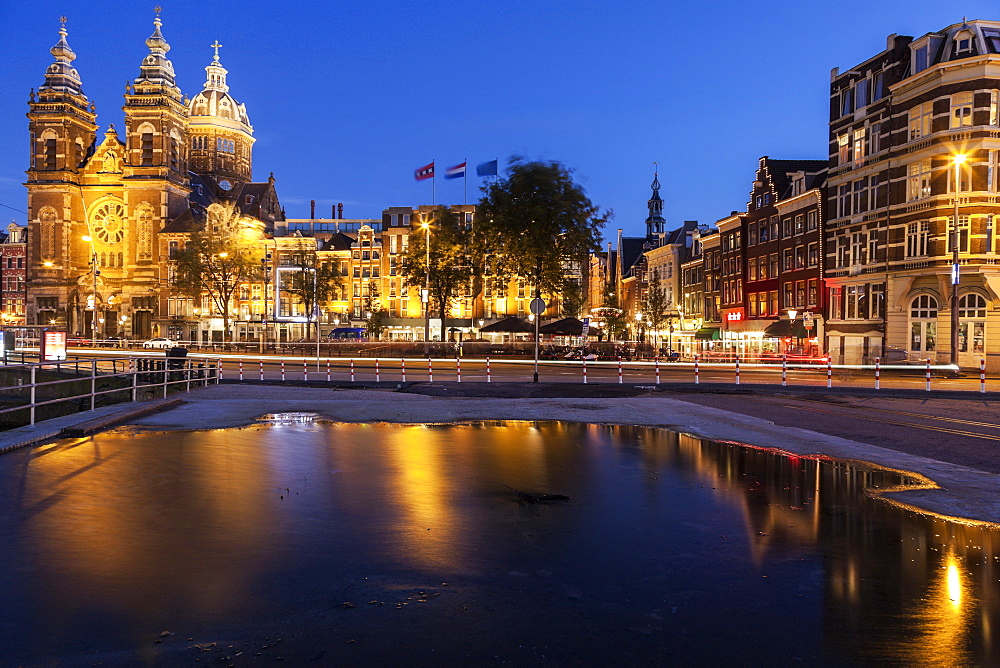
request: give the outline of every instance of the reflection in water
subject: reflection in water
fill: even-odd
[[[13,663],[51,662],[59,656],[99,658],[119,649],[134,660],[189,663],[199,650],[150,641],[166,628],[200,641],[224,638],[236,647],[254,635],[295,633],[297,643],[282,650],[287,661],[301,662],[372,633],[344,662],[387,660],[434,648],[437,661],[538,661],[528,648],[546,647],[546,658],[557,662],[724,661],[738,651],[747,662],[982,664],[994,660],[1000,542],[996,529],[924,515],[865,493],[927,484],[921,479],[886,469],[699,439],[650,428],[544,423],[394,426],[315,423],[308,414],[288,414],[252,428],[185,433],[137,434],[121,431],[14,452],[0,461],[0,609],[21,613],[0,618],[0,646]],[[570,502],[519,506],[508,489],[570,495]],[[367,607],[341,618],[339,604],[352,600]],[[422,612],[405,618],[410,604]]]

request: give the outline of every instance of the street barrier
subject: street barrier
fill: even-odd
[[[401,382],[405,383],[406,381],[406,373],[405,358],[401,360]]]
[[[735,385],[741,385],[740,372],[740,359],[739,355],[736,355],[735,360]]]
[[[986,363],[985,359],[981,359],[980,364],[980,393],[986,393]]]
[[[782,362],[781,383],[782,387],[787,386],[787,355],[782,355]]]
[[[926,391],[931,391],[931,372],[930,361],[928,358],[926,361],[926,369],[925,373],[926,383],[926,388],[925,386]]]
[[[880,358],[876,356],[875,365],[875,388],[876,390],[880,389]]]
[[[375,360],[375,379],[376,383],[380,382],[380,369],[379,360],[377,357]]]
[[[239,361],[239,379],[241,382],[244,380],[243,371],[243,361],[241,358]]]
[[[832,388],[832,358],[827,356],[827,388]]]

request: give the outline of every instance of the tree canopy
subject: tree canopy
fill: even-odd
[[[486,259],[486,277],[498,291],[505,292],[507,284],[513,277],[522,277],[532,284],[536,296],[561,294],[566,287],[567,263],[585,263],[589,251],[598,250],[603,226],[612,215],[610,211],[601,212],[587,197],[583,188],[574,181],[571,170],[558,162],[528,161],[514,156],[507,167],[507,176],[483,187],[483,196],[477,208],[476,231],[477,246]]]
[[[329,262],[321,262],[316,251],[314,239],[306,237],[303,241],[310,244],[310,247],[303,247],[290,254],[290,264],[297,270],[282,272],[283,278],[280,290],[294,297],[302,306],[304,315],[308,318],[307,328],[311,326],[317,311],[317,306],[330,301],[344,282],[340,271]]]
[[[470,294],[473,284],[474,270],[471,259],[473,233],[471,225],[466,223],[464,215],[447,207],[439,207],[429,214],[423,222],[427,227],[416,227],[411,234],[408,248],[402,262],[402,269],[407,285],[423,289],[426,281],[430,284],[431,312],[436,311],[441,319],[441,341],[446,340],[445,317],[457,299]],[[430,241],[429,254],[427,246],[428,237]]]
[[[207,295],[223,318],[224,326],[224,338],[230,332],[232,299],[241,284],[258,276],[260,271],[260,259],[263,253],[260,241],[263,237],[262,224],[254,219],[243,217],[236,206],[213,204],[209,207],[206,221],[202,229],[192,233],[183,249],[179,250],[175,259],[173,284],[179,292],[198,300]]]

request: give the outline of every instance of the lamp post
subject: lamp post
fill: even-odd
[[[793,309],[788,309],[787,313],[790,324],[789,329],[789,339],[793,338],[794,330],[794,323],[798,314],[797,310]]]
[[[268,304],[268,281],[269,277],[268,270],[268,264],[271,257],[271,253],[265,253],[265,255],[261,260],[263,287],[263,305],[261,317],[261,329],[259,337],[259,353],[263,355],[264,349],[264,341],[266,337],[268,320],[267,316]]]
[[[98,268],[97,259],[98,259],[93,239],[90,235],[83,235],[82,240],[89,242],[91,247],[91,262],[93,306],[91,329],[92,339],[92,347],[96,347],[97,321],[98,307],[97,284],[97,278],[100,273]]]
[[[953,157],[954,169],[954,212],[952,238],[952,278],[951,313],[951,348],[950,361],[951,365],[957,366],[958,362],[959,332],[959,319],[958,296],[960,277],[959,250],[959,197],[961,166],[967,158],[964,154],[957,154]]]
[[[421,225],[425,232],[425,288],[422,294],[422,300],[424,304],[425,318],[425,356],[430,358],[430,348],[429,344],[430,340],[430,275],[430,234],[431,230],[429,221],[424,220]]]
[[[643,342],[642,327],[643,314],[640,312],[636,312],[634,317],[636,322],[636,356],[639,357]]]

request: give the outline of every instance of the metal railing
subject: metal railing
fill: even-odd
[[[6,366],[3,371],[7,378],[16,377],[18,383],[0,388],[0,429],[11,428],[69,414],[95,410],[98,406],[145,400],[219,382],[218,363],[189,361],[177,359],[114,358],[30,363]]]

